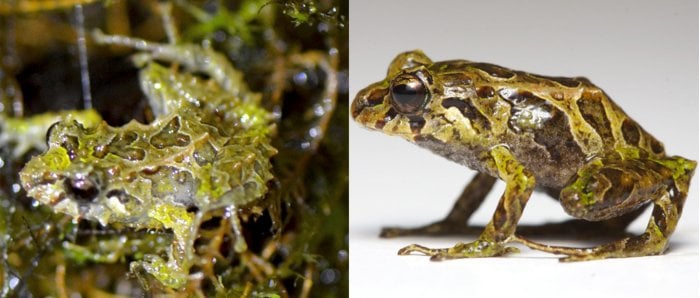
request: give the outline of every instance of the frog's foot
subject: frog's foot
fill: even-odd
[[[463,222],[459,222],[444,220],[436,222],[424,226],[413,228],[387,227],[381,228],[380,237],[385,238],[390,238],[404,236],[414,236],[418,235],[423,236],[454,235],[478,235],[483,229],[483,227],[469,227]]]
[[[185,285],[188,279],[188,273],[186,268],[172,260],[167,262],[160,257],[155,255],[147,254],[142,261],[135,261],[130,264],[130,270],[138,279],[145,288],[149,288],[146,279],[141,274],[141,270],[145,271],[159,281],[163,286],[175,289],[180,289]]]
[[[620,240],[594,247],[586,248],[576,248],[545,245],[517,236],[514,237],[515,241],[519,242],[533,249],[556,254],[566,255],[567,256],[559,259],[562,262],[572,262],[596,260],[610,258],[618,258],[642,256],[657,255],[663,253],[667,247],[667,240],[663,237],[654,236],[654,234],[647,232],[638,236],[625,238]]]
[[[520,252],[518,248],[506,246],[504,242],[496,242],[484,240],[478,240],[468,243],[458,243],[454,246],[450,248],[432,249],[416,244],[409,245],[399,250],[398,255],[408,255],[415,252],[423,255],[430,256],[430,261],[439,261],[451,259],[501,256],[510,253],[515,253]]]

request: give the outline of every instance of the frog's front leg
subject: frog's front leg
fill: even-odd
[[[193,262],[194,256],[193,244],[201,221],[201,213],[194,214],[187,212],[185,207],[168,204],[160,204],[150,210],[148,216],[153,219],[161,223],[164,228],[172,230],[174,236],[174,240],[168,252],[168,257],[167,261],[158,255],[150,254],[144,255],[143,261],[138,261],[130,263],[130,269],[142,282],[146,287],[148,283],[144,282],[139,274],[141,268],[165,286],[170,288],[177,289],[182,288],[188,280],[189,276],[189,270]]]
[[[673,232],[680,217],[687,193],[690,179],[696,166],[696,162],[679,157],[655,159],[594,160],[579,170],[574,182],[563,189],[560,195],[560,199],[566,211],[573,216],[592,221],[603,220],[621,215],[632,211],[652,200],[654,207],[645,232],[639,236],[628,237],[606,244],[590,248],[574,248],[550,246],[537,243],[518,237],[516,240],[531,248],[548,252],[568,255],[561,261],[579,261],[610,258],[656,255],[664,252],[668,244],[668,238]]]
[[[403,248],[399,251],[399,255],[406,255],[415,252],[431,256],[431,260],[439,260],[460,258],[497,256],[512,252],[518,252],[517,248],[505,246],[508,242],[512,241],[516,227],[525,206],[535,186],[535,178],[510,152],[505,146],[495,146],[490,152],[490,161],[486,164],[493,172],[498,173],[499,178],[506,182],[506,189],[500,200],[496,210],[491,220],[486,226],[480,237],[476,241],[468,243],[458,243],[453,248],[433,249],[414,244]]]
[[[474,230],[467,227],[466,222],[481,204],[492,188],[496,179],[485,173],[478,173],[465,188],[449,213],[444,219],[427,225],[415,228],[407,228],[387,227],[382,229],[380,236],[386,238],[413,235],[435,235],[458,234],[466,234]]]

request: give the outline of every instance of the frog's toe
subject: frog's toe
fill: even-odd
[[[407,246],[399,250],[398,255],[408,255],[414,253],[430,256],[430,261],[439,261],[452,259],[467,258],[486,257],[501,256],[507,254],[520,252],[519,248],[506,246],[502,243],[484,241],[478,240],[478,241],[467,243],[458,243],[454,246],[450,248],[434,249],[415,244]]]
[[[439,249],[434,249],[426,247],[421,245],[416,244],[412,244],[402,248],[398,251],[398,255],[409,255],[415,252],[416,253],[428,256],[434,256],[436,255],[447,251],[448,250],[443,248]]]
[[[146,279],[140,275],[141,270],[142,270],[149,274],[165,286],[175,289],[183,287],[187,281],[188,277],[187,273],[183,271],[179,264],[175,264],[174,262],[167,262],[158,256],[148,254],[144,256],[143,261],[136,261],[131,263],[130,268],[132,273],[134,273],[141,283],[146,286],[148,285]]]

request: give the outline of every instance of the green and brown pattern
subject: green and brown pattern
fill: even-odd
[[[169,288],[182,288],[190,278],[189,269],[193,265],[194,243],[200,225],[208,211],[224,208],[236,235],[235,248],[237,252],[246,251],[246,246],[237,213],[243,207],[261,198],[267,191],[267,182],[272,179],[270,158],[278,151],[269,144],[275,128],[272,113],[262,108],[260,94],[250,92],[242,77],[220,53],[194,45],[160,44],[118,36],[107,36],[97,33],[97,41],[137,47],[145,51],[139,54],[141,85],[156,118],[149,125],[132,121],[122,127],[112,127],[103,121],[98,123],[78,122],[70,118],[52,125],[48,133],[48,151],[31,159],[20,173],[22,184],[28,195],[60,212],[79,218],[98,221],[104,225],[112,224],[140,229],[171,229],[175,238],[166,262],[159,255],[144,255],[144,261],[131,262],[132,272],[138,273],[143,269]],[[207,73],[211,79],[206,80],[187,72],[164,66],[151,59],[165,60],[182,65],[189,71]]]
[[[460,60],[433,62],[418,50],[399,54],[390,65],[387,78],[360,91],[353,102],[351,110],[354,120],[369,129],[401,137],[456,162],[506,182],[506,190],[491,220],[477,241],[447,249],[431,249],[416,245],[401,249],[400,254],[418,252],[440,259],[501,255],[514,250],[505,246],[507,242],[518,241],[532,248],[567,255],[566,260],[578,260],[658,254],[663,252],[679,218],[696,162],[676,156],[665,156],[663,145],[624,113],[602,90],[584,78],[547,77],[509,69],[491,64]],[[655,205],[646,233],[590,249],[551,247],[533,242],[515,234],[515,227],[534,185],[544,187],[550,193],[557,194],[566,212],[575,217],[591,221],[600,221],[618,218],[650,203]],[[382,235],[435,234],[459,230],[453,225],[462,225],[494,184],[478,174],[478,183],[466,186],[480,195],[463,194],[446,220],[416,229],[385,229]],[[467,213],[466,217],[456,216],[460,212]]]

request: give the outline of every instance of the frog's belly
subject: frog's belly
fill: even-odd
[[[544,146],[532,142],[511,139],[507,141],[497,142],[508,146],[512,154],[535,176],[537,185],[556,189],[563,188],[576,173],[579,168],[583,165],[585,157],[577,147],[572,146],[556,151],[547,150]],[[431,137],[415,138],[416,144],[448,159],[468,167],[474,170],[498,177],[498,173],[494,170],[487,167],[489,155],[487,153],[491,146],[479,145],[470,145],[451,146]]]

